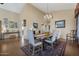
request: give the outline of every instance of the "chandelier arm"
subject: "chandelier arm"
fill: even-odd
[[[48,13],[48,2],[47,4],[47,15]]]
[[[47,4],[47,12],[45,16],[44,17],[48,22],[51,18],[52,20],[53,15],[52,17],[52,14],[49,14],[48,3]]]

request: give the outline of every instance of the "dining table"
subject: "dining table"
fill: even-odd
[[[43,50],[45,50],[45,40],[49,40],[47,39],[52,37],[52,33],[48,34],[50,35],[42,34],[38,34],[34,36],[37,40],[40,40],[43,44]]]
[[[36,34],[34,37],[42,39],[51,37],[52,36],[53,36],[51,32],[49,35],[48,35],[44,33],[40,33],[42,34]]]

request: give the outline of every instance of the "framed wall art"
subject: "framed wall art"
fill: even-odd
[[[33,27],[36,28],[38,28],[38,23],[33,23]]]
[[[55,27],[58,28],[65,28],[65,20],[58,20],[60,21],[55,21]]]

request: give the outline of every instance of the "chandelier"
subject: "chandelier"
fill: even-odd
[[[53,15],[49,13],[48,7],[48,3],[47,6],[47,13],[44,15],[44,19],[48,20],[47,21],[53,18]]]

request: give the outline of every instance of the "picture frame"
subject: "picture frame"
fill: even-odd
[[[55,21],[55,27],[58,28],[65,28],[65,20],[58,20],[60,21]]]
[[[9,28],[18,28],[17,23],[18,22],[10,21],[9,22]]]
[[[33,27],[36,28],[38,28],[38,23],[33,23]]]
[[[26,24],[26,19],[24,19],[23,21],[23,25],[25,28]]]

